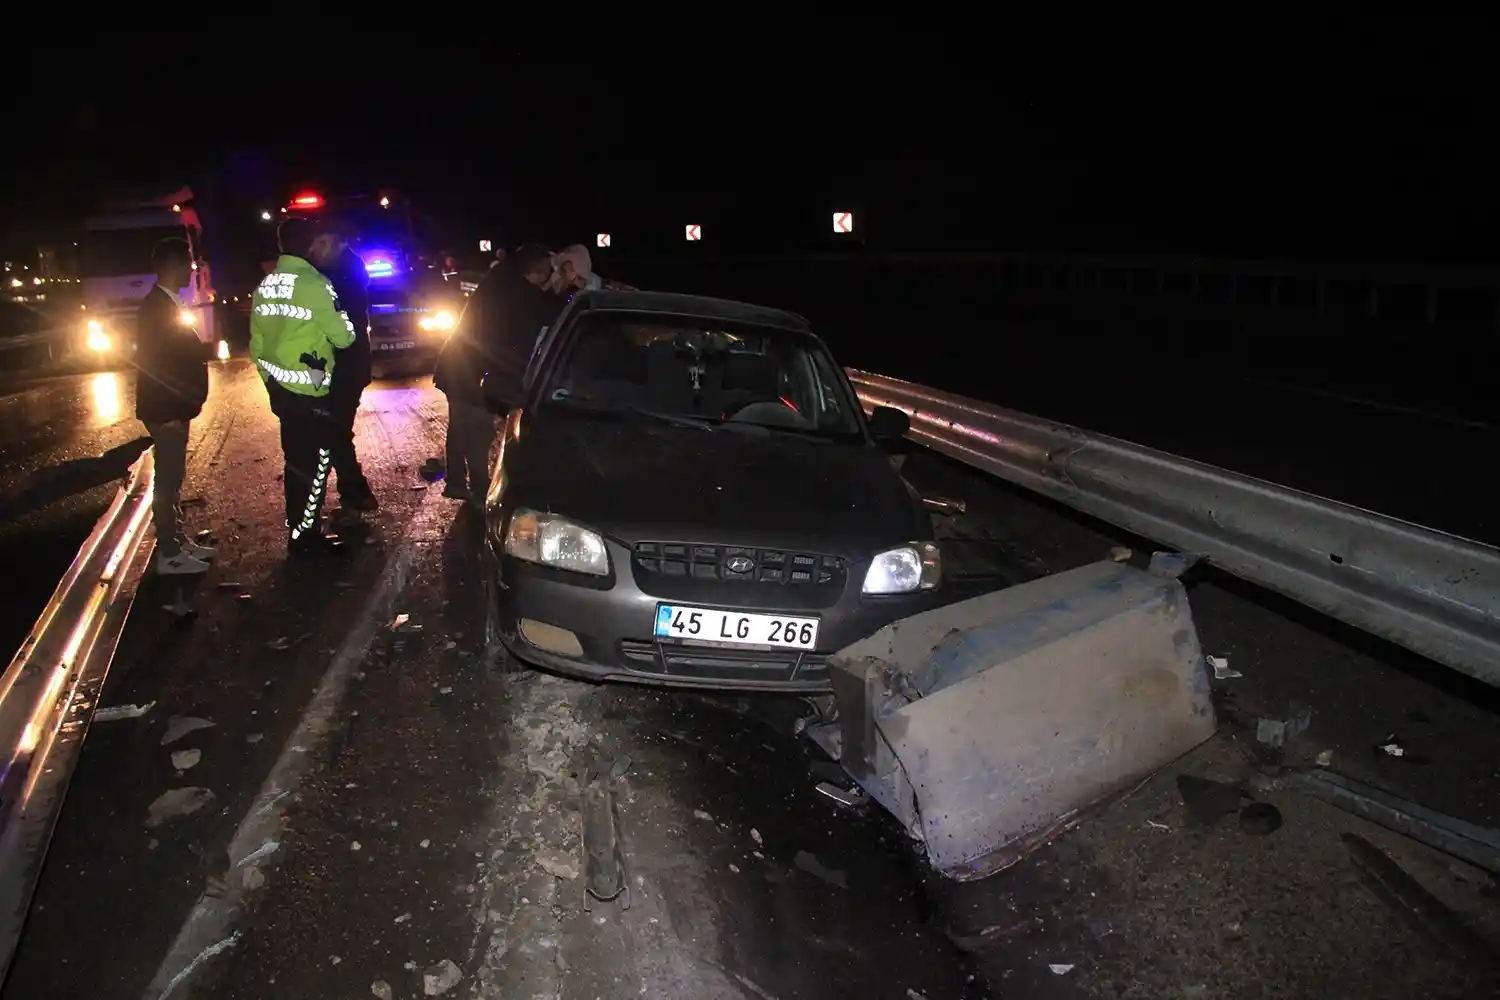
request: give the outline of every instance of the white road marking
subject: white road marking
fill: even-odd
[[[434,493],[427,495],[414,514],[368,598],[356,622],[328,666],[302,716],[231,839],[227,852],[231,864],[254,857],[270,861],[264,846],[280,839],[286,805],[309,769],[309,750],[320,746],[342,704],[350,682],[374,640],[391,619],[396,602],[404,590],[421,543],[439,543],[452,511],[434,500]],[[234,878],[228,877],[229,888],[203,893],[179,931],[145,992],[146,1000],[166,1000],[187,983],[203,962],[234,945],[240,934],[231,931],[238,918],[248,891]]]

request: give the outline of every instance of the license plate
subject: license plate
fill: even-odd
[[[394,343],[384,342],[379,344],[377,349],[385,351],[411,349],[416,346],[415,341],[402,341]]]
[[[818,618],[770,614],[747,613],[683,606],[660,604],[656,612],[655,637],[747,646],[773,647],[809,650],[816,648],[819,624]]]

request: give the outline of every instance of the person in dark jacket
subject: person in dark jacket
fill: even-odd
[[[552,277],[552,257],[546,247],[525,246],[486,273],[466,305],[456,329],[438,359],[435,384],[448,398],[449,416],[446,440],[446,497],[465,500],[477,507],[483,504],[489,485],[489,454],[494,436],[494,415],[486,408],[481,384],[488,374],[512,394],[518,391],[540,328],[555,318],[563,302],[542,289]]]
[[[331,453],[341,505],[347,508],[365,511],[377,510],[379,505],[358,460],[354,439],[354,426],[363,391],[372,381],[371,347],[369,333],[369,277],[363,259],[348,245],[326,272],[355,332],[355,342],[347,348],[335,350],[335,366],[339,376],[328,393],[335,424]]]
[[[158,280],[141,302],[137,316],[136,369],[136,416],[144,423],[154,445],[153,521],[156,535],[156,571],[164,575],[185,575],[206,573],[216,550],[187,540],[181,531],[179,501],[183,483],[191,420],[198,416],[207,398],[209,347],[197,336],[192,313],[186,309],[178,292],[191,281],[192,255],[186,240],[168,239],[156,244],[151,261]]]

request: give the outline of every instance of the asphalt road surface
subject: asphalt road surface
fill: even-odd
[[[346,531],[354,549],[344,561],[288,568],[282,553],[278,446],[263,391],[243,361],[216,365],[210,406],[195,426],[186,492],[191,527],[213,529],[221,551],[215,570],[184,595],[198,612],[184,621],[166,612],[174,587],[146,580],[101,703],[154,705],[143,718],[96,724],[90,733],[3,998],[422,997],[425,976],[452,996],[792,998],[1486,996],[1482,966],[1428,941],[1358,880],[1339,834],[1353,830],[1384,849],[1476,931],[1500,942],[1500,909],[1492,877],[1288,792],[1272,795],[1286,822],[1269,837],[1191,824],[1176,793],[1176,774],[1248,780],[1255,719],[1305,701],[1314,716],[1292,759],[1330,754],[1334,767],[1483,824],[1500,825],[1500,735],[1493,698],[1431,664],[1212,574],[1195,580],[1190,592],[1203,643],[1244,675],[1217,683],[1221,734],[1037,855],[997,877],[961,888],[929,877],[903,837],[881,815],[845,812],[814,792],[818,761],[791,729],[804,707],[795,699],[690,696],[484,669],[475,526],[416,475],[423,460],[440,453],[445,408],[426,380],[372,386],[359,419],[359,449],[384,507]],[[942,524],[953,564],[1001,580],[1083,564],[1124,543],[1144,559],[1149,547],[937,459],[914,455],[905,468],[921,489],[969,500],[971,515]],[[54,380],[3,400],[9,481],[38,465],[94,452],[134,437],[128,385],[86,377]],[[579,781],[589,764],[629,758],[619,804],[633,904],[585,902],[579,872]],[[7,527],[0,555],[49,588],[109,492],[101,489]],[[1403,760],[1373,750],[1393,733],[1411,749]],[[165,745],[167,732],[188,718],[210,722]]]

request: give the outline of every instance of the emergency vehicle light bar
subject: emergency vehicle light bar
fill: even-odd
[[[299,210],[305,210],[321,208],[324,204],[324,199],[318,194],[309,192],[300,194],[293,198],[290,207]]]
[[[394,275],[394,266],[391,261],[384,259],[373,259],[367,261],[365,265],[367,272],[370,277],[388,277]]]

